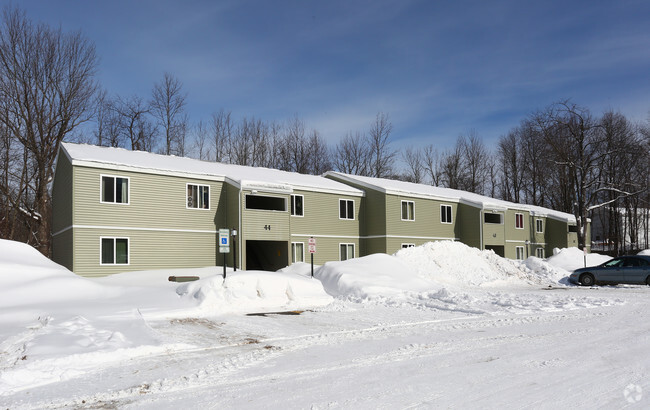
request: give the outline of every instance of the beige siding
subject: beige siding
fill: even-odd
[[[441,223],[441,204],[452,206],[452,222],[456,221],[457,217],[458,204],[449,202],[441,202],[430,199],[413,198],[405,196],[386,195],[386,207],[387,231],[390,236],[396,236],[425,239],[431,240],[442,239],[453,239],[457,237],[456,227],[456,223],[446,224]],[[402,201],[414,202],[414,220],[402,220]]]
[[[73,217],[73,169],[69,160],[62,150],[60,151],[57,161],[55,177],[52,192],[52,232],[57,233],[62,230],[68,228],[72,225]]]
[[[85,276],[101,276],[128,271],[158,269],[191,268],[210,266],[215,266],[216,235],[203,233],[138,231],[113,229],[93,229],[75,228],[74,233],[75,261],[74,266],[75,273]],[[129,265],[100,265],[100,237],[110,237],[129,238]]]
[[[359,242],[360,228],[359,219],[362,213],[361,197],[326,193],[303,191],[296,191],[293,195],[303,195],[304,216],[290,216],[291,242],[299,242],[304,243],[305,255],[305,261],[309,263],[310,259],[307,243],[310,237],[314,237],[317,242],[317,251],[314,257],[314,263],[319,264],[329,261],[339,260],[339,244],[344,243],[351,243],[355,245],[355,257],[363,255]],[[354,219],[340,219],[339,203],[341,199],[354,201]]]
[[[369,189],[365,189],[365,197],[361,198],[362,205],[359,218],[360,228],[360,232],[362,236],[371,236],[386,235],[387,223],[386,194]],[[362,190],[362,187],[356,187]]]
[[[502,223],[498,224],[484,223],[484,214],[494,214],[495,212],[484,210],[481,217],[481,222],[483,225],[483,241],[484,245],[501,246],[505,246],[505,224],[504,211],[499,211],[495,213],[501,215],[501,219]]]
[[[219,207],[220,199],[223,183],[214,181],[122,171],[104,170],[94,168],[76,167],[74,174],[75,193],[74,191],[74,224],[88,226],[131,227],[142,227],[163,229],[206,230],[214,231],[216,227],[225,224],[225,214]],[[100,203],[101,174],[129,178],[129,204]],[[210,210],[187,208],[187,183],[210,186]],[[102,215],[98,221],[97,215]]]

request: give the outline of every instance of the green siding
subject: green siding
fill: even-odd
[[[219,208],[223,182],[180,177],[82,167],[75,167],[74,174],[75,193],[74,198],[74,224],[88,226],[133,227],[142,227],[162,229],[201,230],[214,230],[225,223],[225,212]],[[129,177],[130,192],[128,204],[100,203],[100,179],[101,175]],[[210,186],[210,210],[187,209],[187,183]],[[101,223],[97,219],[97,215],[101,215]]]
[[[188,268],[195,268],[216,265],[215,257],[216,239],[215,234],[201,233],[175,232],[141,231],[112,229],[95,229],[75,228],[73,241],[75,250],[74,272],[84,276],[103,276],[128,271],[159,269]],[[129,265],[100,265],[100,237],[112,237],[129,238]]]
[[[504,246],[505,244],[505,212],[501,211],[494,212],[486,210],[483,210],[481,217],[481,222],[483,226],[483,242],[484,246],[486,245],[497,246]],[[484,223],[484,214],[500,214],[502,223],[500,224]]]
[[[456,222],[459,226],[459,236],[461,241],[466,244],[473,247],[480,248],[481,246],[481,234],[482,214],[480,209],[466,204],[459,204],[458,207]]]
[[[63,266],[72,271],[74,271],[73,260],[73,229],[69,229],[59,234],[52,237],[52,257],[53,261]]]
[[[319,264],[334,260],[339,260],[339,243],[353,243],[355,247],[355,256],[363,255],[359,242],[360,230],[359,220],[362,216],[363,212],[361,204],[363,197],[297,190],[294,194],[303,196],[303,203],[304,211],[303,216],[290,216],[291,242],[299,242],[304,243],[305,255],[305,261],[309,263],[310,259],[307,245],[309,237],[314,237],[317,242],[317,251],[314,256],[314,263]],[[340,219],[339,214],[339,203],[341,199],[354,201],[354,220]]]
[[[67,156],[60,150],[57,160],[56,172],[52,190],[52,232],[56,233],[71,226],[73,219],[73,168]]]

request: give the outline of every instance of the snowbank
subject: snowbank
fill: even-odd
[[[575,248],[567,248],[559,249],[555,248],[552,256],[547,259],[548,263],[556,267],[566,270],[567,272],[571,272],[576,269],[585,267],[585,263],[584,261],[585,255],[582,250]],[[594,266],[599,265],[611,259],[609,256],[595,253],[586,254],[586,266]]]
[[[332,297],[327,294],[319,280],[290,273],[280,272],[248,271],[230,272],[224,282],[222,276],[215,276],[179,286],[176,291],[183,299],[196,301],[198,306],[196,314],[212,315],[216,313],[235,312],[244,312],[278,310],[288,310],[292,309],[326,305],[332,301]]]
[[[539,268],[545,264],[538,259],[534,262],[529,258],[531,268],[525,263],[500,257],[490,250],[481,250],[470,247],[460,242],[446,241],[428,242],[421,246],[403,249],[395,253],[396,257],[411,267],[418,276],[445,285],[450,285],[456,287],[486,287],[504,284],[547,284],[551,282],[557,282],[557,276],[562,274],[549,267]]]
[[[418,277],[414,269],[399,259],[385,254],[376,254],[340,262],[326,262],[314,275],[322,282],[325,289],[331,296],[340,297],[370,298],[376,296],[395,296],[406,291],[415,292],[421,292],[441,287],[423,278]]]

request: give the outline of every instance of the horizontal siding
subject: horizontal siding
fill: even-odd
[[[72,225],[73,215],[73,169],[71,164],[66,155],[60,151],[57,161],[55,176],[52,191],[52,232],[56,233]]]
[[[489,245],[500,246],[505,244],[505,223],[497,224],[484,223],[484,217],[482,214],[481,219],[481,223],[483,223],[483,241],[484,245]],[[496,212],[501,215],[502,221],[504,221],[504,212]],[[495,214],[492,212],[482,211],[485,213]]]
[[[452,239],[457,237],[456,224],[443,224],[441,221],[441,205],[448,205],[452,207],[452,222],[457,220],[458,204],[449,202],[442,202],[434,200],[408,197],[409,196],[386,195],[386,209],[387,235],[420,237],[435,238],[447,238]],[[414,220],[402,220],[402,201],[412,201],[414,204]]]
[[[529,212],[512,210],[507,210],[505,214],[505,240],[514,240],[523,242],[531,239],[531,235],[530,216]],[[516,214],[521,214],[523,218],[523,229],[516,229]]]
[[[393,254],[401,249],[402,249],[402,244],[406,244],[410,243],[416,245],[414,246],[419,246],[424,244],[428,242],[437,242],[434,240],[410,239],[394,238],[387,238],[386,242],[387,246],[386,245],[387,251],[384,253]]]
[[[73,232],[71,229],[52,237],[52,260],[57,263],[65,267],[71,271],[74,271],[73,260]]]
[[[480,248],[481,244],[481,231],[482,217],[480,209],[464,204],[459,204],[456,221],[456,225],[458,225],[460,234],[459,237],[461,241],[470,246]]]
[[[216,235],[200,233],[151,232],[116,230],[79,229],[74,229],[74,272],[83,276],[102,276],[129,271],[157,269],[194,268],[216,265]],[[110,266],[100,265],[100,237],[129,237],[129,265],[118,265]]]
[[[297,234],[312,235],[316,236],[320,235],[353,236],[358,237],[360,233],[359,222],[362,198],[342,195],[324,193],[300,191],[296,191],[294,194],[303,195],[304,199],[304,217],[291,216],[289,220],[290,228],[292,234]],[[353,220],[339,219],[339,199],[354,200],[355,215]]]
[[[88,226],[141,227],[164,229],[215,230],[217,226],[225,224],[225,213],[220,208],[223,183],[178,177],[80,167],[76,167],[74,174],[75,193],[74,200],[74,224]],[[129,205],[100,203],[100,175],[109,175],[129,177],[130,189]],[[187,209],[186,203],[187,199],[187,182],[210,186],[210,210]]]
[[[365,189],[366,196],[360,199],[362,204],[359,216],[360,228],[360,232],[363,236],[384,235],[386,234],[387,224],[386,220],[387,216],[386,209],[386,194],[369,189]]]
[[[341,243],[350,243],[354,244],[355,250],[355,257],[364,256],[360,254],[359,241],[358,239],[339,238],[316,238],[316,253],[314,253],[314,264],[321,265],[330,261],[338,261],[340,258],[340,253],[339,251]],[[310,254],[308,251],[308,238],[297,237],[293,237],[290,242],[297,242],[304,243],[304,248],[305,262],[309,264],[311,260]]]

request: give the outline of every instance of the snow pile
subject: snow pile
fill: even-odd
[[[639,253],[638,251],[638,255],[650,256],[650,249],[645,249],[647,250],[641,250]]]
[[[81,299],[90,300],[114,294],[113,290],[102,286],[90,280],[79,277],[62,266],[51,261],[31,246],[18,242],[0,239],[0,288],[3,292],[0,301],[0,317],[10,313],[13,315],[17,312],[8,312],[8,308],[15,308],[19,306],[31,306],[38,309],[44,304],[54,302],[65,302],[71,299],[77,300]]]
[[[322,282],[325,289],[330,295],[337,297],[351,297],[364,299],[379,296],[394,296],[409,292],[421,292],[441,287],[428,280],[418,277],[413,268],[397,258],[384,254],[375,254],[340,262],[326,262],[314,275]]]
[[[211,315],[228,312],[244,312],[276,310],[288,310],[292,309],[326,305],[332,301],[332,297],[327,294],[319,280],[290,273],[280,272],[250,271],[239,271],[227,274],[225,282],[222,276],[215,276],[184,284],[177,288],[177,292],[184,300],[195,300],[198,306],[196,314]]]
[[[395,256],[411,267],[418,276],[445,285],[460,287],[493,286],[503,284],[546,284],[550,281],[555,282],[556,273],[543,270],[539,272],[531,270],[523,262],[502,258],[490,250],[482,251],[459,242],[447,241],[428,242],[421,246],[403,249],[397,252]]]
[[[557,249],[557,248],[553,250],[553,255],[547,259],[548,263],[556,267],[566,270],[567,272],[571,272],[576,269],[585,267],[585,263],[584,261],[585,255],[582,250],[575,248],[569,248]],[[586,266],[596,266],[608,261],[613,258],[608,256],[595,253],[590,253],[586,255]]]

